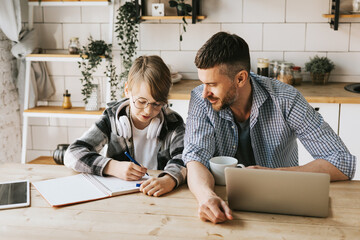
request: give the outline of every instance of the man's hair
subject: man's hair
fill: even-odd
[[[212,68],[216,66],[220,66],[221,73],[227,75],[230,79],[234,79],[235,75],[242,70],[246,70],[249,74],[250,70],[250,57],[248,44],[240,37],[234,34],[230,34],[225,32],[219,32],[215,34],[199,49],[195,58],[195,64],[197,68],[202,69],[207,69]]]
[[[168,97],[170,88],[172,84],[171,77],[169,69],[160,57],[155,55],[150,56],[141,56],[136,59],[130,69],[128,76],[128,88],[131,92],[132,88],[142,82],[147,83],[151,91],[151,95],[155,101],[164,103],[168,103]]]

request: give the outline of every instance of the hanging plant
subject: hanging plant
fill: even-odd
[[[169,3],[170,7],[175,7],[177,11],[177,15],[179,16],[183,16],[182,19],[182,26],[180,36],[180,41],[184,40],[182,36],[184,32],[186,32],[186,25],[188,25],[185,16],[191,16],[190,14],[192,11],[192,6],[189,4],[185,3],[185,1],[183,0],[170,0]]]
[[[124,70],[121,73],[119,77],[119,82],[122,84],[119,88],[123,91],[125,81],[126,81],[129,71],[132,65],[133,59],[136,54],[137,45],[136,44],[138,41],[138,32],[140,20],[139,15],[136,10],[135,1],[131,1],[127,2],[118,9],[117,12],[115,27],[116,36],[121,50],[120,53]]]
[[[87,104],[93,89],[93,74],[97,68],[101,63],[103,58],[107,59],[107,64],[105,74],[109,82],[111,91],[111,100],[116,100],[116,91],[118,83],[117,76],[115,71],[116,67],[112,64],[112,44],[107,44],[102,40],[94,40],[90,35],[89,39],[89,44],[80,49],[80,56],[83,60],[77,63],[81,70],[82,78],[80,78],[82,85],[82,95],[84,96],[83,101]]]

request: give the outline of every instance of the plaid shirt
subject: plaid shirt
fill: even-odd
[[[250,137],[256,164],[271,168],[298,166],[298,151],[296,138],[298,138],[314,159],[325,159],[350,178],[354,177],[356,159],[348,150],[340,138],[324,120],[322,116],[310,106],[303,96],[293,87],[276,80],[251,74],[251,80],[253,97],[250,118]],[[209,168],[209,159],[215,156],[235,156],[238,145],[238,132],[232,111],[228,108],[215,112],[209,101],[202,98],[203,85],[197,87],[192,91],[185,135],[185,148],[183,154],[184,163],[194,160],[200,162]]]
[[[103,114],[92,127],[73,143],[69,147],[65,154],[64,160],[64,164],[68,167],[80,172],[84,172],[102,176],[104,168],[111,159],[119,161],[129,161],[124,152],[127,151],[134,157],[134,151],[133,138],[128,139],[118,136],[116,124],[116,112],[120,105],[129,99],[124,99],[117,102],[108,103],[108,107]],[[160,146],[157,156],[158,170],[165,170],[158,176],[162,176],[166,173],[172,176],[177,182],[177,186],[183,183],[186,177],[186,169],[182,161],[183,141],[185,130],[185,126],[182,118],[175,112],[168,108],[162,108],[164,120],[158,139]],[[119,115],[127,115],[129,118],[129,113],[124,106],[120,111]],[[107,145],[106,157],[98,153]]]

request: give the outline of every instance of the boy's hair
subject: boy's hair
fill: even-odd
[[[151,94],[155,101],[163,103],[167,103],[168,99],[169,91],[172,84],[170,72],[167,66],[159,56],[153,55],[151,56],[141,56],[136,59],[130,69],[128,76],[128,89],[131,91],[134,86],[142,82],[146,82],[150,88]]]
[[[250,57],[248,44],[240,37],[234,34],[230,34],[225,32],[219,32],[215,34],[199,49],[195,58],[195,64],[197,68],[201,69],[205,69],[212,68],[216,66],[220,66],[221,73],[228,76],[230,79],[234,79],[235,75],[242,70],[246,70],[249,74],[250,70]]]

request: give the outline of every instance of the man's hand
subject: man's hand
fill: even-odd
[[[167,174],[162,177],[156,178],[151,178],[142,183],[140,187],[140,191],[147,195],[152,196],[158,197],[173,190],[176,184],[175,179],[174,179],[169,175]]]
[[[274,168],[263,167],[258,165],[252,165],[254,166],[249,166],[245,168],[252,169],[261,169],[270,170],[274,170]]]
[[[227,220],[231,220],[233,219],[231,210],[228,206],[221,198],[217,196],[214,196],[209,198],[206,202],[200,203],[199,201],[199,207],[198,212],[199,216],[202,221],[209,221],[213,223],[219,223],[223,222]]]
[[[138,180],[142,178],[146,173],[147,169],[143,167],[141,167],[131,162],[123,161],[110,160],[106,166],[105,167],[104,172],[105,174],[120,178],[121,179],[129,181],[134,180]]]

